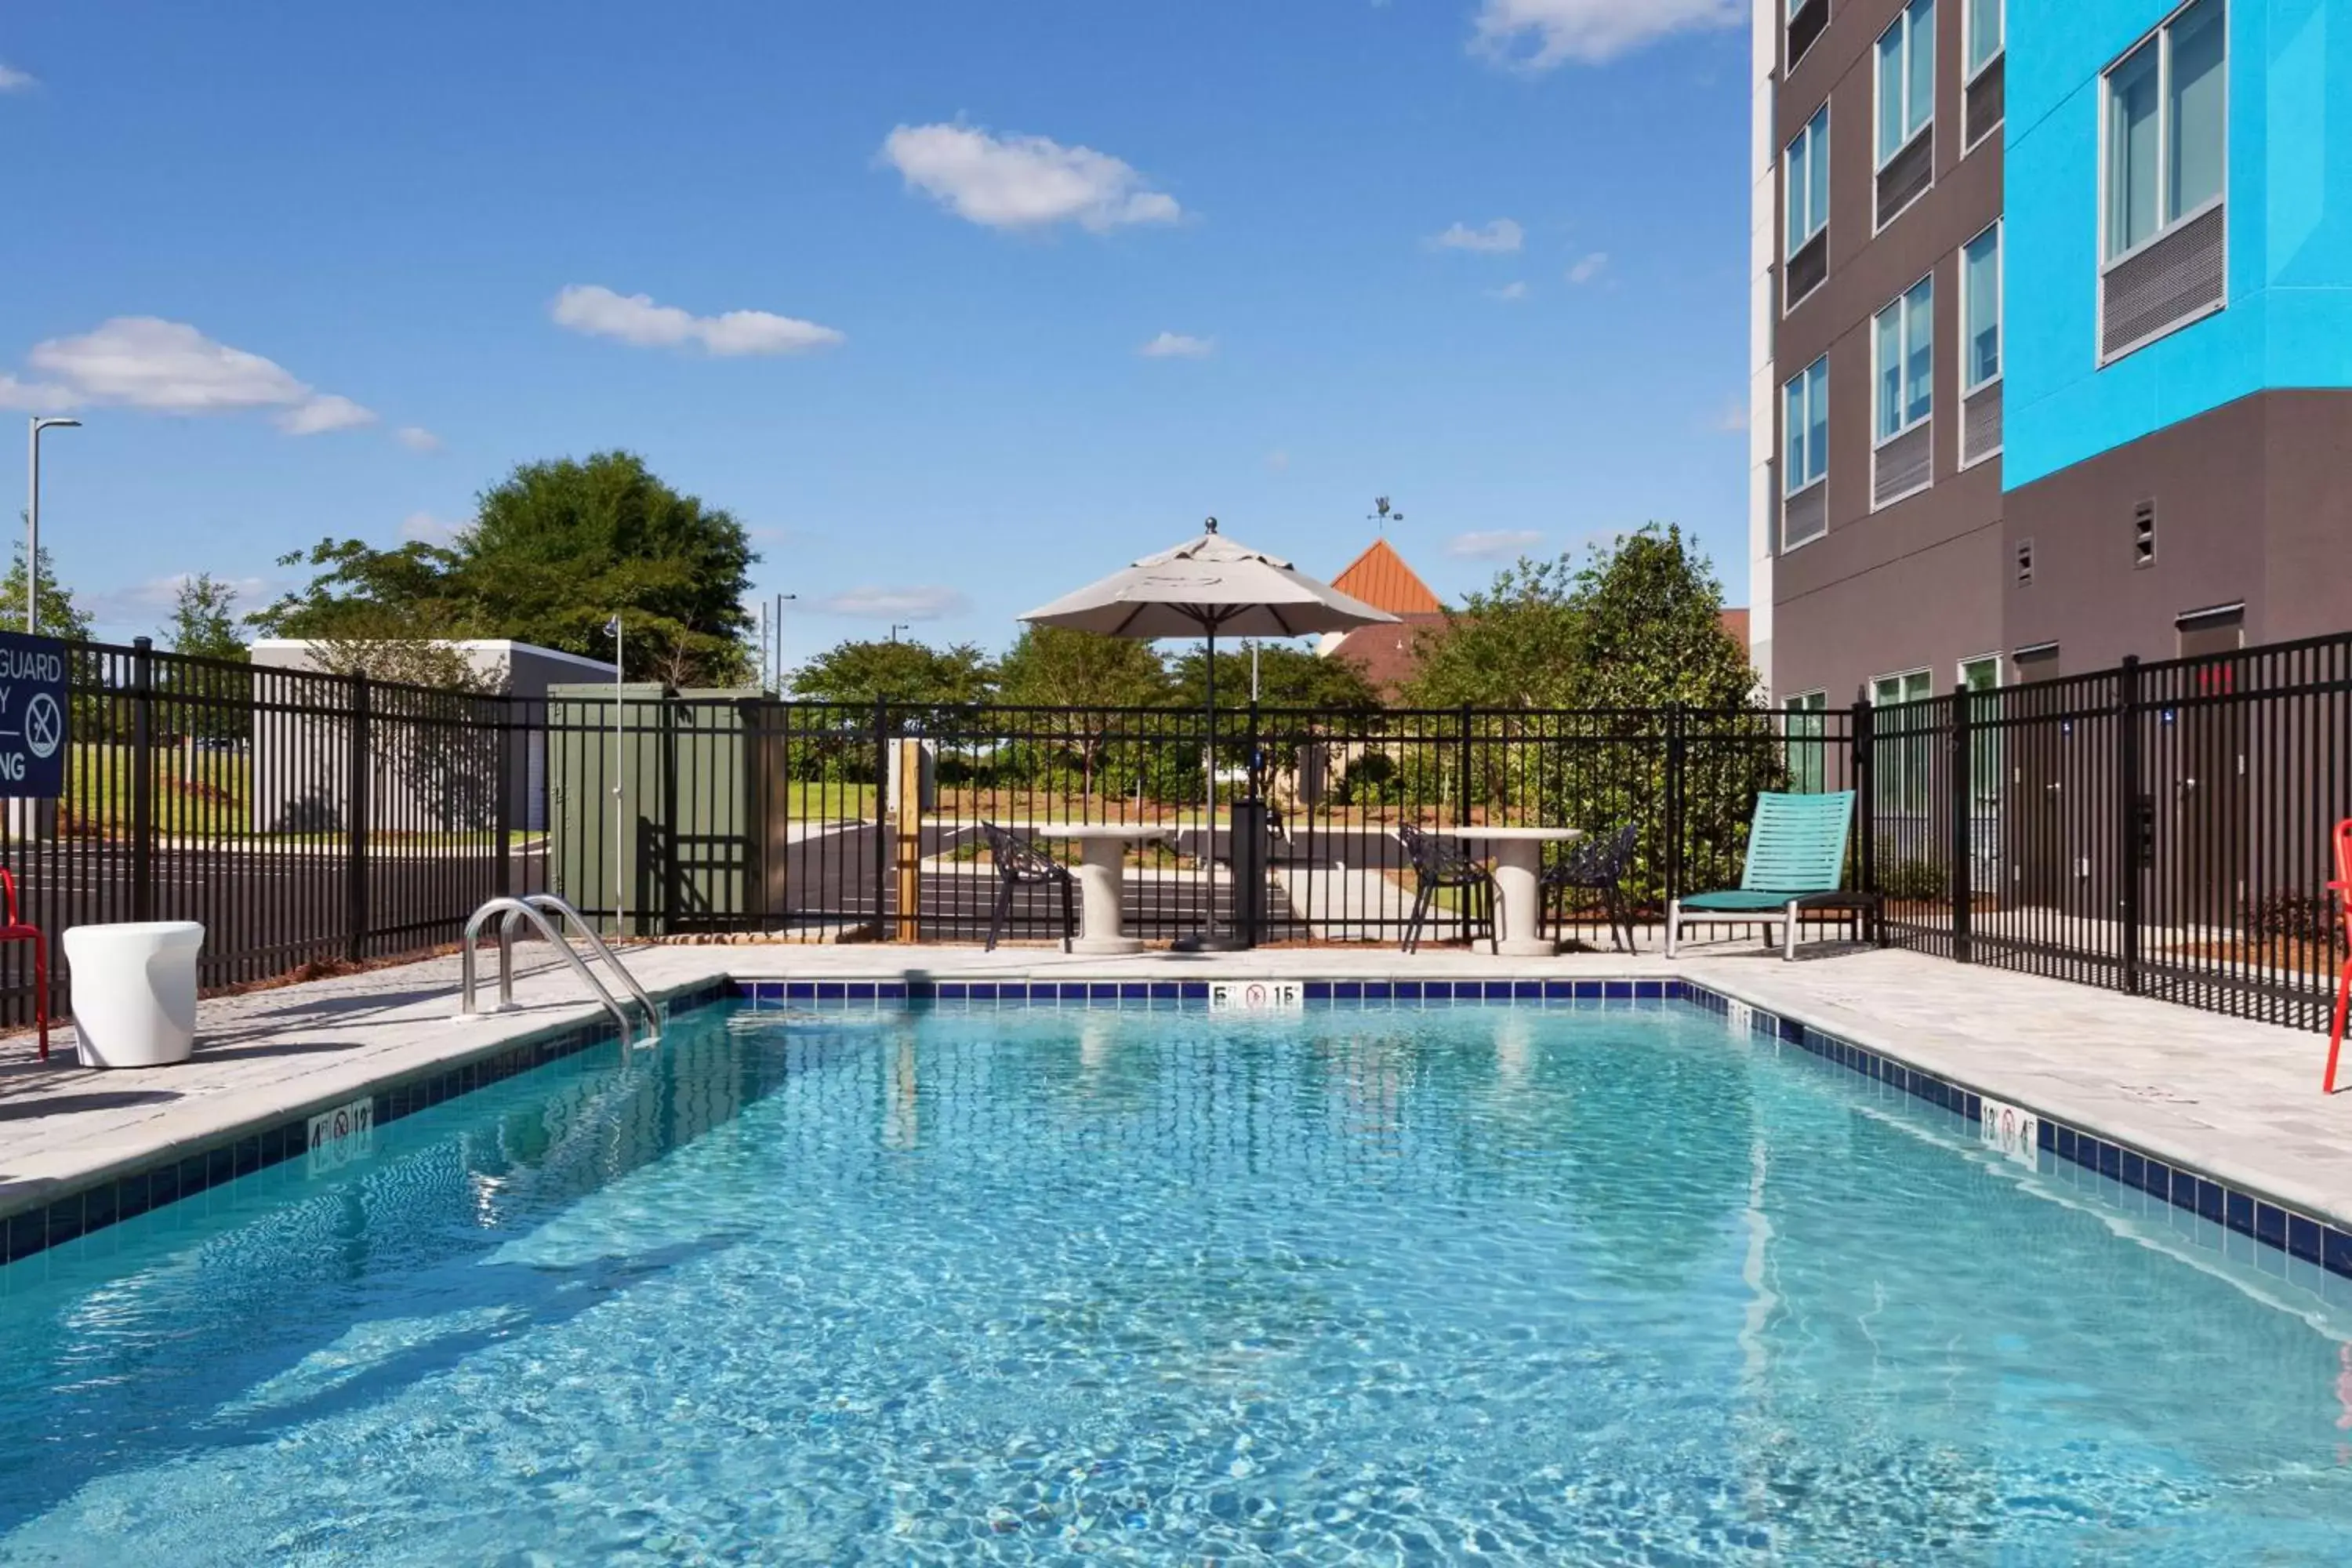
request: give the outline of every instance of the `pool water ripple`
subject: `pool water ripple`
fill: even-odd
[[[764,1563],[2341,1563],[2352,1536],[2351,1356],[2334,1310],[2251,1268],[2186,1255],[2074,1184],[1991,1159],[1947,1115],[1672,1005],[1601,1012],[1314,1013],[1288,1023],[1075,1012],[693,1016],[631,1066],[578,1058],[378,1129],[376,1151],[341,1173],[278,1168],[10,1268],[0,1286],[0,1564]]]

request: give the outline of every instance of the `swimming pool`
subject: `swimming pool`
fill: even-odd
[[[702,1008],[623,1069],[616,1047],[579,1055],[374,1129],[372,1151],[341,1168],[278,1165],[0,1269],[0,1563],[1265,1562],[2339,1563],[2352,1528],[2352,1320],[2088,1173],[2005,1161],[1954,1116],[1676,1002],[1580,1006],[1316,1011],[1281,1022],[1189,1011]]]

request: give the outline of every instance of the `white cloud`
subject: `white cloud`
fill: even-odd
[[[1170,331],[1163,331],[1137,350],[1141,356],[1150,358],[1184,358],[1198,359],[1209,357],[1214,353],[1214,341]]]
[[[26,382],[8,373],[0,373],[0,407],[26,413],[48,413],[81,405],[82,399],[68,389],[55,384]]]
[[[1493,531],[1465,532],[1447,542],[1446,552],[1449,556],[1463,559],[1487,560],[1515,557],[1525,553],[1542,542],[1544,535],[1538,531]]]
[[[1522,301],[1528,298],[1529,286],[1523,280],[1515,280],[1499,288],[1486,290],[1488,297],[1502,302],[1514,303]]]
[[[181,573],[149,579],[128,586],[102,591],[81,599],[81,605],[98,628],[149,627],[169,615],[183,586],[196,574]],[[215,574],[215,580],[234,592],[238,606],[249,608],[264,604],[278,590],[273,579],[259,577],[225,579]]]
[[[49,390],[58,390],[74,402],[114,405],[174,415],[201,415],[273,410],[279,427],[297,436],[349,428],[373,421],[376,416],[347,397],[320,393],[270,360],[211,340],[191,326],[151,317],[117,317],[81,336],[48,340],[33,347],[26,363],[55,384]],[[22,394],[25,384],[5,377],[11,397]]]
[[[922,191],[969,221],[998,229],[1038,229],[1071,221],[1097,234],[1125,225],[1171,223],[1183,216],[1176,199],[1150,188],[1138,170],[1116,157],[1082,146],[1066,147],[1040,135],[1003,136],[958,123],[895,127],[884,142],[881,158],[899,172],[909,188]]]
[[[1609,265],[1610,258],[1607,252],[1593,252],[1580,258],[1567,270],[1566,280],[1573,286],[1584,286],[1597,279]]]
[[[404,542],[420,542],[436,545],[447,545],[456,539],[462,525],[440,519],[426,511],[420,510],[408,514],[400,526],[399,536]]]
[[[25,90],[37,85],[37,79],[29,73],[0,61],[0,94]]]
[[[1430,247],[1491,254],[1516,253],[1523,247],[1525,235],[1522,226],[1515,220],[1504,217],[1474,229],[1458,221],[1427,241]]]
[[[341,395],[320,395],[276,416],[275,423],[287,433],[299,436],[318,434],[362,426],[374,422],[377,416],[371,411]]]
[[[919,585],[900,587],[864,586],[819,600],[815,607],[829,614],[899,622],[917,622],[936,620],[964,612],[971,605],[967,595],[960,590],[945,586]]]
[[[759,310],[738,310],[713,316],[695,316],[679,308],[657,304],[646,294],[625,296],[598,285],[572,285],[562,290],[551,307],[556,324],[588,335],[608,337],[639,347],[698,347],[716,357],[793,354],[835,346],[845,342],[845,333],[813,322]]]
[[[1546,70],[1568,62],[1601,65],[1675,33],[1734,27],[1744,23],[1751,7],[1748,0],[1486,0],[1477,16],[1471,48],[1496,61],[1528,70]]]
[[[413,452],[426,453],[439,450],[443,444],[441,438],[429,430],[420,426],[412,426],[400,428],[394,434],[395,440]]]

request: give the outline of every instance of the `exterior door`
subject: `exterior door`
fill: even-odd
[[[2165,920],[2175,925],[2229,926],[2245,905],[2247,865],[2247,705],[2239,699],[2247,670],[2237,655],[2244,646],[2242,609],[2183,616],[2178,624],[2179,658],[2197,661],[2179,671],[2174,689],[2179,706],[2164,719],[2168,729],[2171,836],[2158,891]]]
[[[2005,721],[2002,748],[2011,795],[2007,851],[2011,883],[2019,904],[2045,908],[2063,908],[2074,878],[2069,850],[2068,755],[2074,742],[2074,722],[2062,717],[2060,648],[2052,645],[2014,655],[2017,687],[2001,703]]]

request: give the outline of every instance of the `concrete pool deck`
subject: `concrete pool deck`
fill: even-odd
[[[925,980],[1683,978],[1975,1091],[2038,1112],[2334,1225],[2352,1229],[2352,1093],[2327,1101],[2317,1091],[2325,1037],[2119,994],[1896,952],[1823,950],[1791,966],[1750,946],[1705,945],[1672,964],[1654,953],[1517,960],[1450,951],[1404,956],[1391,949],[1269,949],[1244,954],[1070,958],[1051,948],[773,945],[633,947],[625,961],[656,996],[688,993],[727,980]],[[462,1023],[453,1021],[458,967],[454,957],[203,1003],[197,1055],[181,1067],[99,1072],[77,1065],[70,1028],[58,1030],[50,1062],[37,1061],[29,1035],[0,1041],[0,1218],[37,1208],[160,1161],[216,1147],[256,1127],[345,1104],[367,1091],[489,1057],[521,1040],[597,1022],[604,1016],[550,953],[519,949],[516,1011]]]

